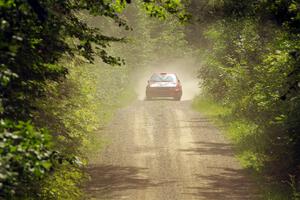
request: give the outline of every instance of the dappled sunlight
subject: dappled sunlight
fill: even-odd
[[[239,200],[262,199],[299,200],[300,190],[300,0],[254,0],[250,1],[232,0],[74,0],[0,0],[0,199],[61,200],[82,200],[92,196],[94,200]]]

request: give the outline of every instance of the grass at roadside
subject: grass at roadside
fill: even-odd
[[[45,178],[41,184],[41,189],[40,199],[70,200],[85,199],[84,185],[88,179],[88,174],[85,173],[85,168],[91,155],[100,151],[109,141],[101,136],[102,130],[112,119],[118,108],[126,106],[136,98],[135,92],[130,85],[130,79],[127,69],[123,67],[112,67],[99,63],[92,65],[82,63],[80,59],[75,59],[67,62],[69,73],[66,80],[58,84],[48,84],[47,95],[45,98],[39,100],[38,107],[43,111],[36,120],[41,122],[47,121],[47,128],[56,134],[54,138],[54,143],[59,151],[75,159],[71,162],[64,162],[62,167],[57,166],[53,172],[49,176]]]
[[[86,157],[90,157],[92,153],[93,154],[96,154],[100,152],[103,147],[110,143],[109,139],[107,138],[103,138],[101,135],[102,130],[113,118],[119,108],[125,107],[131,104],[133,101],[137,99],[137,96],[133,88],[134,87],[129,86],[122,91],[117,98],[119,98],[114,102],[116,103],[111,104],[103,105],[101,110],[99,110],[99,118],[101,118],[101,123],[99,126],[98,130],[91,134],[90,133],[89,137],[87,141],[89,143],[85,145],[85,150],[84,150]]]
[[[112,120],[117,113],[117,110],[127,106],[137,99],[137,95],[134,89],[133,84],[131,84],[130,78],[127,74],[122,71],[125,69],[115,67],[113,68],[103,69],[99,69],[101,76],[111,77],[104,80],[99,78],[96,80],[103,80],[103,82],[99,81],[97,88],[97,96],[100,103],[101,104],[97,107],[98,129],[89,134],[83,149],[84,154],[88,161],[88,164],[94,162],[93,159],[99,156],[104,147],[111,143],[111,139],[103,136],[103,130]],[[90,199],[89,194],[84,193],[84,199]],[[118,84],[118,77],[123,77],[124,80]],[[90,179],[88,172],[85,171],[85,176]],[[89,180],[84,181],[84,188]],[[114,77],[110,74],[115,74]]]
[[[290,189],[287,183],[276,183],[270,182],[263,173],[262,170],[264,166],[263,161],[266,159],[263,153],[263,148],[264,144],[263,140],[260,136],[259,131],[259,127],[247,121],[242,119],[238,119],[234,117],[230,108],[224,105],[222,105],[208,98],[198,96],[193,100],[192,107],[196,110],[200,112],[208,117],[210,117],[217,126],[222,127],[221,130],[225,135],[234,145],[236,152],[236,156],[243,167],[250,170],[253,178],[255,180],[261,191],[263,200],[289,200],[293,198],[290,195]]]

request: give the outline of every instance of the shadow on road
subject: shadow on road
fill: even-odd
[[[122,192],[130,190],[143,190],[150,187],[156,187],[170,183],[168,182],[154,182],[149,179],[142,176],[148,168],[143,168],[127,166],[102,165],[100,166],[90,166],[88,169],[88,174],[90,175],[91,179],[86,187],[87,194],[92,194],[97,196],[101,196],[107,198],[117,198],[120,194]]]
[[[224,172],[216,175],[196,175],[198,180],[207,183],[206,186],[200,187],[189,187],[188,189],[193,191],[189,193],[184,194],[189,195],[196,197],[200,197],[205,199],[222,200],[220,199],[241,200],[239,199],[248,200],[252,200],[259,199],[259,195],[258,195],[257,191],[251,191],[250,188],[255,188],[252,181],[245,177],[250,173],[246,171],[248,170],[239,169],[221,168],[217,168]]]
[[[209,118],[205,117],[199,117],[195,118],[192,118],[188,120],[179,120],[187,124],[186,126],[181,126],[180,128],[196,128],[204,129],[202,128],[208,129],[217,128],[222,129],[227,127],[224,125],[216,124],[212,122],[214,121],[213,117]]]
[[[192,118],[188,120],[183,120],[184,122],[195,123],[211,123],[212,121],[212,119],[205,117],[200,117],[196,118]]]
[[[231,149],[233,148],[232,145],[223,143],[204,142],[193,142],[193,143],[195,147],[186,149],[179,149],[179,151],[188,153],[188,155],[200,155],[198,156],[205,155],[213,155],[230,156],[234,156],[234,151]]]

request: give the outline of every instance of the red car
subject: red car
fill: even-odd
[[[146,99],[149,100],[155,97],[172,97],[176,100],[180,101],[182,94],[182,87],[180,81],[175,73],[154,73],[151,77],[146,88]]]

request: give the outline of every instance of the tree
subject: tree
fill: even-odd
[[[300,137],[298,133],[299,125],[300,102],[299,85],[300,80],[299,61],[299,32],[300,28],[299,17],[299,2],[286,0],[272,1],[238,1],[234,0],[216,1],[207,0],[202,2],[193,1],[197,6],[190,8],[199,21],[204,24],[206,30],[200,29],[202,36],[207,48],[203,50],[204,54],[202,57],[205,61],[199,72],[199,76],[203,83],[204,91],[216,102],[231,109],[230,122],[236,129],[235,136],[241,146],[245,146],[242,155],[246,155],[244,162],[249,164],[246,166],[264,172],[275,179],[283,180],[289,179],[289,174],[299,175],[299,153]],[[213,15],[210,21],[205,21],[206,17]],[[204,7],[203,12],[197,15],[197,11]]]
[[[42,179],[64,161],[73,163],[75,159],[65,156],[63,152],[57,152],[50,138],[51,130],[45,130],[43,122],[37,124],[34,120],[37,102],[44,96],[48,87],[49,81],[59,83],[64,80],[69,71],[60,61],[65,58],[71,58],[75,56],[82,56],[86,62],[93,62],[96,55],[106,63],[113,65],[119,65],[123,62],[121,58],[110,56],[107,52],[111,42],[119,42],[125,39],[103,35],[100,29],[89,26],[80,16],[83,12],[93,16],[103,16],[111,19],[120,26],[129,29],[125,21],[118,16],[129,1],[118,0],[114,2],[105,0],[80,1],[50,0],[43,1],[35,0],[0,0],[0,79],[1,121],[0,125],[1,135],[0,166],[0,182],[1,198],[21,198],[32,194],[39,195],[37,189],[33,184],[37,181]],[[170,0],[162,2],[153,0],[142,2],[148,15],[164,18],[170,13],[182,20],[186,20],[187,16],[180,1]],[[22,149],[23,144],[27,144],[28,148]],[[27,156],[20,158],[20,154]]]

